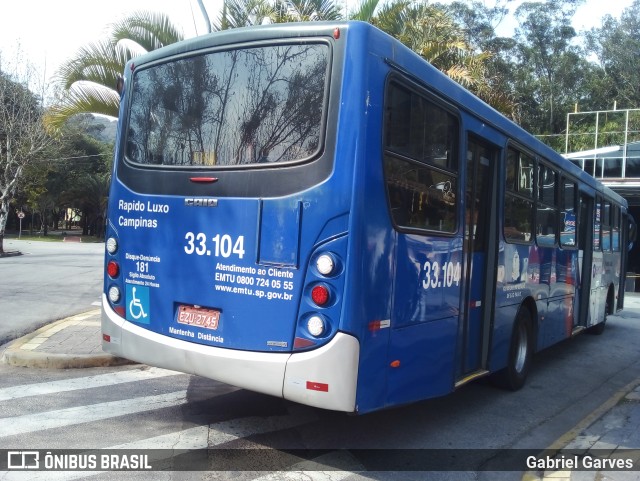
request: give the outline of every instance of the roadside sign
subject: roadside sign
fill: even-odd
[[[17,213],[17,215],[19,219],[19,234],[18,239],[21,239],[22,227],[22,221],[25,216],[25,213],[21,211]]]

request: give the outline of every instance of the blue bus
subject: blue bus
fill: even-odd
[[[582,331],[602,332],[607,316],[622,308],[629,218],[625,200],[557,154],[380,30],[361,22],[275,24],[220,32],[177,43],[128,62],[121,86],[121,106],[108,216],[102,322],[103,350],[135,361],[202,376],[307,405],[346,412],[363,413],[446,394],[479,377],[489,375],[511,390],[524,384],[534,353]]]

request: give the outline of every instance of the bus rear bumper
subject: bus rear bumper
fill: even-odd
[[[315,350],[301,353],[270,353],[243,351],[216,347],[193,343],[159,334],[138,326],[117,315],[110,307],[104,293],[102,299],[102,347],[105,352],[131,360],[167,369],[198,375],[250,390],[283,398],[311,406],[340,411],[352,412],[356,410],[356,393],[359,352],[359,343],[355,337],[339,332],[330,343]]]

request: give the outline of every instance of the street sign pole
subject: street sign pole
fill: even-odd
[[[22,221],[25,216],[26,215],[22,212],[20,212],[18,213],[19,223],[19,239],[21,239],[22,225]]]

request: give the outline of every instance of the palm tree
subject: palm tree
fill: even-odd
[[[343,19],[339,8],[333,0],[276,0],[275,7],[277,14],[275,22],[278,23],[294,22],[313,21],[331,21]]]
[[[343,18],[340,8],[333,0],[224,0],[221,15],[213,22],[212,29],[218,31],[233,28],[271,23],[279,23],[317,21],[335,21]],[[372,12],[380,0],[364,0],[367,6],[374,5]],[[360,20],[369,20],[364,18],[353,18]]]
[[[166,15],[146,12],[137,12],[112,25],[111,33],[108,39],[97,43],[90,44],[78,51],[76,55],[65,63],[57,73],[57,78],[63,88],[59,102],[51,108],[45,117],[45,124],[50,131],[58,131],[69,117],[79,113],[97,113],[118,117],[119,96],[115,90],[117,79],[122,73],[127,61],[139,55],[184,39],[182,33],[174,26]]]
[[[377,14],[371,18],[370,22],[387,33],[396,38],[427,60],[435,67],[506,115],[513,117],[516,107],[514,101],[500,89],[498,79],[494,79],[489,72],[487,64],[492,55],[487,52],[476,52],[466,40],[464,30],[456,24],[453,17],[445,9],[430,4],[416,3],[406,0],[396,0],[383,6]]]
[[[396,38],[420,55],[448,76],[467,88],[479,87],[483,82],[485,61],[490,55],[484,52],[476,53],[466,41],[463,29],[458,26],[450,15],[444,10],[431,4],[414,3],[403,0],[397,0],[384,6],[378,14],[372,19],[372,23]]]
[[[212,23],[212,30],[217,31],[255,25],[260,25],[264,23],[275,23],[276,13],[274,5],[267,0],[224,0],[221,13],[217,19]]]

